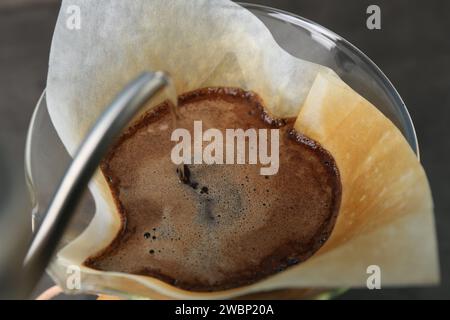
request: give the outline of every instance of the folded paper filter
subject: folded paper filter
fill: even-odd
[[[102,272],[82,266],[85,259],[106,247],[114,238],[120,227],[120,219],[104,177],[98,172],[89,186],[96,203],[96,215],[84,232],[60,251],[48,269],[58,282],[65,278],[67,266],[76,265],[81,267],[81,290],[86,292],[111,293],[128,297],[171,298],[229,298],[262,291],[289,288],[366,286],[367,268],[372,265],[380,266],[382,286],[435,284],[439,281],[439,273],[431,194],[425,173],[417,158],[398,129],[370,103],[349,87],[331,69],[293,57],[279,47],[264,24],[250,12],[235,3],[225,0],[168,1],[146,0],[123,1],[105,0],[63,0],[52,43],[47,84],[47,101],[49,114],[59,136],[70,154],[74,153],[87,131],[114,96],[125,84],[143,71],[165,70],[172,78],[178,94],[203,87],[219,86],[238,87],[258,93],[273,117],[296,117],[295,128],[318,142],[334,156],[340,172],[342,184],[342,201],[336,225],[327,243],[309,260],[251,285],[235,289],[210,293],[181,290],[151,277],[114,272]],[[69,28],[67,23],[74,6],[79,9],[80,29]],[[162,95],[146,106],[150,108],[166,98]]]

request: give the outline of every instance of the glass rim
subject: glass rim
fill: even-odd
[[[395,101],[401,116],[405,120],[407,128],[411,130],[411,137],[412,141],[402,133],[402,134],[420,161],[420,152],[416,130],[410,114],[403,100],[397,90],[389,79],[379,67],[361,50],[356,46],[344,38],[327,28],[313,21],[291,12],[263,5],[244,2],[236,2],[240,5],[247,9],[258,9],[266,12],[271,16],[288,22],[304,28],[310,31],[312,30],[324,36],[333,42],[339,41],[366,64],[370,69],[381,81],[385,89],[387,89]],[[275,12],[276,16],[270,15]]]

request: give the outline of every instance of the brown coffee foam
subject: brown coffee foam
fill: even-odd
[[[257,96],[237,89],[207,88],[180,96],[180,112],[183,116],[178,126],[192,129],[193,120],[203,120],[203,129],[216,128],[223,132],[227,128],[280,128],[280,169],[276,175],[268,177],[260,175],[260,165],[190,165],[191,180],[198,183],[196,189],[180,182],[169,154],[174,144],[170,141],[171,121],[168,105],[163,104],[147,115],[123,136],[104,161],[102,169],[110,181],[110,186],[119,208],[126,221],[121,235],[101,254],[88,260],[87,265],[101,270],[116,271],[154,276],[182,288],[200,291],[226,289],[250,283],[307,259],[324,244],[333,227],[339,207],[340,195],[340,181],[332,157],[311,140],[289,131],[293,123],[283,126],[286,121],[270,121]]]

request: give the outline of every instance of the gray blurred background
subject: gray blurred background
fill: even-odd
[[[410,112],[417,131],[421,153],[421,160],[427,172],[433,192],[441,263],[442,282],[440,286],[425,288],[408,288],[373,290],[350,290],[339,298],[344,299],[426,299],[430,298],[450,299],[450,141],[450,30],[450,2],[445,0],[397,0],[377,1],[355,0],[250,0],[246,2],[266,5],[292,12],[319,23],[347,39],[369,56],[388,76],[403,98]],[[59,0],[0,0],[0,203],[12,197],[9,185],[16,179],[23,179],[23,154],[27,127],[34,107],[45,86],[49,49],[59,7]],[[382,30],[371,31],[366,28],[366,9],[371,3],[381,6]],[[51,280],[45,275],[33,296],[52,285]],[[15,233],[17,237],[29,237],[30,230]],[[27,194],[23,191],[22,199],[25,203]]]

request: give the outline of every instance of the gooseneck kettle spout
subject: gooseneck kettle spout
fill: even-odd
[[[129,83],[116,97],[100,116],[83,141],[76,152],[59,185],[56,190],[46,211],[45,216],[32,241],[24,261],[24,273],[28,289],[32,289],[41,276],[53,255],[58,243],[62,236],[89,181],[95,172],[100,162],[118,135],[134,117],[147,101],[158,93],[169,84],[169,78],[162,72],[145,72]]]

